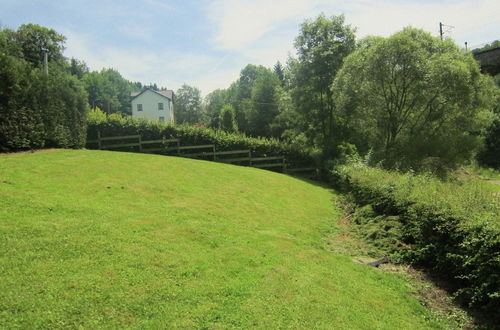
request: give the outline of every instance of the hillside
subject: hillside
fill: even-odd
[[[0,306],[0,326],[7,328],[121,328],[125,327],[158,328],[162,327],[219,328],[383,328],[418,329],[443,327],[412,295],[408,280],[398,274],[385,273],[324,249],[324,234],[333,231],[338,215],[332,202],[336,195],[328,189],[287,176],[262,170],[180,158],[139,154],[81,150],[53,150],[51,151],[0,156]]]

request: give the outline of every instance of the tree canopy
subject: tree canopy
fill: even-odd
[[[95,71],[89,73],[83,74],[82,79],[89,96],[89,100],[88,101],[92,108],[98,107],[109,113],[114,113],[131,114],[131,105],[130,107],[131,92],[139,90],[139,88],[133,83],[123,78],[119,72],[113,69],[104,69],[99,72]],[[78,69],[78,64],[73,65],[72,61],[72,69],[75,65]]]
[[[361,42],[360,48],[347,58],[332,87],[332,91],[336,96],[336,113],[341,121],[345,140],[354,142],[360,150],[372,149],[376,160],[391,168],[419,168],[427,166],[452,167],[470,158],[481,146],[481,133],[491,122],[495,88],[491,80],[481,74],[477,63],[470,54],[463,54],[452,41],[442,41],[419,29],[406,28],[388,38],[369,38]]]
[[[46,51],[51,62],[61,64],[65,64],[65,59],[63,55],[64,45],[66,39],[63,35],[58,33],[54,30],[35,24],[23,24],[15,31],[8,29],[2,29],[0,36],[0,47],[9,55],[24,59],[36,66],[41,66],[43,58],[43,52]]]
[[[202,101],[201,92],[198,88],[185,84],[183,84],[176,92],[174,109],[175,115],[175,120],[177,124],[188,124],[193,125],[202,123],[204,120],[204,114],[202,106]]]
[[[298,57],[296,61],[291,62],[293,77],[293,89],[292,94],[297,108],[303,117],[304,129],[310,137],[312,143],[323,148],[326,157],[331,156],[330,148],[333,144],[335,129],[335,122],[333,110],[333,102],[334,96],[330,87],[337,73],[343,65],[344,58],[355,49],[355,29],[345,23],[345,19],[343,15],[328,17],[322,14],[313,20],[308,20],[303,23],[295,42]],[[309,129],[312,125],[313,129]]]
[[[177,90],[174,105],[176,122],[180,124],[200,125],[260,137],[274,137],[313,152],[324,165],[333,159],[341,159],[346,152],[372,153],[372,160],[390,168],[412,169],[451,168],[469,159],[485,146],[479,158],[486,164],[498,167],[499,133],[499,90],[490,79],[482,75],[471,54],[465,54],[450,40],[442,41],[419,29],[407,28],[387,38],[368,37],[356,43],[355,29],[346,23],[343,15],[328,17],[322,14],[303,23],[295,40],[296,56],[290,56],[285,65],[278,61],[272,68],[253,64],[246,65],[240,72],[239,78],[226,89],[215,90],[202,101],[199,88],[185,84]],[[25,148],[43,145],[76,145],[81,142],[81,129],[85,124],[80,118],[88,106],[98,107],[108,113],[131,115],[130,103],[131,93],[147,88],[161,90],[156,83],[144,84],[127,80],[115,69],[90,70],[83,60],[63,57],[65,37],[54,30],[34,24],[23,24],[16,30],[0,28],[1,72],[0,90],[1,134],[15,136],[5,148]],[[41,74],[42,55],[45,51],[49,57],[49,77]],[[76,135],[71,135],[71,121],[77,123]],[[499,46],[497,40],[482,49]]]

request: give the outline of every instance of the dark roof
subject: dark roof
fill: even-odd
[[[159,91],[157,92],[165,96],[170,99],[174,98],[173,97],[173,91],[171,90],[161,90],[163,91]]]
[[[142,91],[138,93],[131,93],[132,100],[136,98],[140,95],[141,95],[148,90],[160,95],[170,100],[173,100],[173,91],[171,90],[156,91],[152,89],[148,88],[147,88]]]

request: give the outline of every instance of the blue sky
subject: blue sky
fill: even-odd
[[[239,71],[248,63],[271,66],[278,60],[285,62],[288,54],[294,55],[293,42],[302,22],[323,12],[327,15],[345,14],[347,22],[358,28],[358,38],[373,34],[387,36],[409,25],[420,27],[437,36],[439,21],[455,27],[446,34],[461,45],[466,41],[473,46],[500,39],[500,0],[413,1],[407,0],[235,0],[103,0],[97,1],[55,0],[0,0],[0,24],[15,29],[22,23],[34,23],[53,28],[67,37],[65,54],[85,61],[93,71],[108,67],[116,68],[126,79],[148,83],[153,82],[171,89],[177,89],[184,83],[196,86],[201,89],[204,95],[217,88],[225,88],[238,77]]]

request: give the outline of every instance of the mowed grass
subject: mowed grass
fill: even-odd
[[[44,152],[0,156],[0,328],[252,328],[419,329],[444,327],[412,296],[409,282],[402,275],[385,273],[324,249],[325,233],[333,230],[339,213],[333,207],[333,191],[287,176],[262,170],[180,158],[118,152],[56,150]]]

